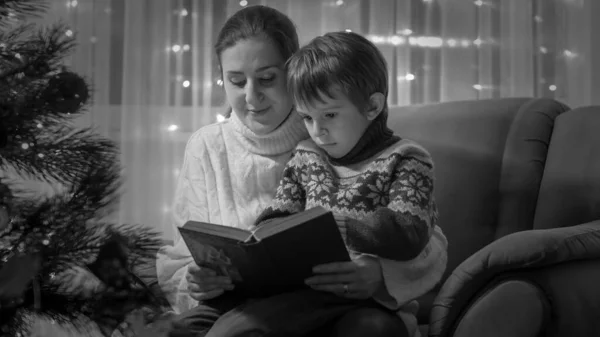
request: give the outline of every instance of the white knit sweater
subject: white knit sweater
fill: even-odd
[[[176,312],[180,313],[196,306],[197,302],[189,296],[186,277],[188,266],[193,260],[177,229],[190,219],[249,229],[261,212],[270,205],[282,175],[284,167],[296,145],[308,136],[300,116],[294,112],[276,131],[264,136],[257,135],[250,131],[233,112],[231,117],[223,122],[209,125],[200,129],[192,135],[186,146],[183,165],[176,187],[174,206],[174,245],[162,247],[157,256],[157,270],[159,284]],[[397,311],[408,326],[412,336],[417,336],[415,315],[418,305],[405,299],[418,296],[430,289],[439,281],[445,268],[447,241],[437,226],[430,243],[421,255],[412,261],[402,262],[380,259],[388,291],[391,296],[377,300],[390,309],[402,309]]]

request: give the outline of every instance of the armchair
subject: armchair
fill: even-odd
[[[446,276],[440,288],[421,299],[420,323],[423,336],[587,336],[600,335],[600,204],[600,129],[600,107],[588,107],[571,110],[565,105],[546,99],[509,98],[504,99],[469,101],[391,108],[390,125],[399,135],[421,142],[432,154],[436,167],[436,196],[440,213],[440,224],[449,240],[449,259]]]

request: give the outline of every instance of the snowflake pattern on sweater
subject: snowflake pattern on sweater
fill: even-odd
[[[389,259],[406,261],[418,256],[429,241],[437,221],[437,209],[433,195],[433,162],[428,152],[416,143],[409,140],[402,139],[367,161],[346,167],[332,165],[327,158],[327,155],[310,140],[300,143],[285,169],[273,203],[258,217],[257,224],[270,219],[295,213],[318,206],[321,206],[333,212],[349,249],[358,252],[372,254]]]

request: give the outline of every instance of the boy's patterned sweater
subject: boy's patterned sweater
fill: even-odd
[[[257,219],[257,224],[270,219],[296,213],[319,205],[332,211],[335,215],[348,248],[353,251],[374,255],[391,260],[404,261],[412,260],[420,254],[428,243],[437,222],[437,210],[433,195],[433,163],[427,151],[412,141],[401,139],[369,159],[349,166],[334,166],[324,152],[311,139],[301,142],[285,169],[273,203]]]

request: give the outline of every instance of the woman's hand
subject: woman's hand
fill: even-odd
[[[187,276],[188,288],[191,297],[199,301],[211,299],[223,294],[227,290],[232,290],[234,287],[230,278],[226,276],[218,276],[214,270],[204,267],[200,267],[193,262],[189,267]]]
[[[364,299],[370,298],[379,290],[384,286],[381,266],[377,258],[366,255],[361,255],[350,262],[342,262],[325,264],[313,267],[313,271],[316,275],[304,280],[313,289],[323,291],[328,291],[347,298]]]

